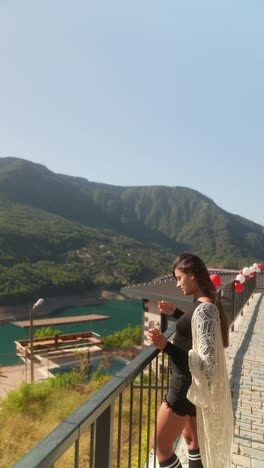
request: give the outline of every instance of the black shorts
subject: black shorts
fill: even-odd
[[[168,392],[164,396],[164,402],[166,403],[167,407],[171,408],[173,412],[181,416],[185,416],[187,415],[192,416],[196,416],[196,410],[195,405],[188,400],[186,395],[191,384],[191,378],[181,375],[176,375],[170,374],[170,379]]]

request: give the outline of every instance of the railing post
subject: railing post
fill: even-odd
[[[98,418],[96,422],[96,434],[95,457],[95,468],[112,468],[113,464],[112,462],[113,456],[113,432],[114,410],[114,402],[105,409],[105,410]]]
[[[235,300],[235,282],[232,282],[231,285],[232,303],[232,319],[231,332],[234,332],[235,330],[235,319],[236,315]]]
[[[165,314],[161,314],[160,320],[161,322],[161,331],[162,333],[167,330],[168,326],[168,318]]]
[[[34,341],[33,324],[33,320],[34,306],[32,305],[30,305],[30,382],[31,384],[34,383],[34,354],[33,345]]]

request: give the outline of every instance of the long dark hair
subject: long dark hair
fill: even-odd
[[[219,312],[221,328],[222,338],[223,344],[226,349],[229,345],[229,326],[227,318],[224,312],[220,297],[214,285],[211,280],[207,269],[202,259],[195,255],[188,253],[184,253],[178,256],[177,256],[173,263],[172,267],[173,275],[176,268],[181,271],[185,273],[192,273],[195,277],[201,290],[202,290],[206,297],[209,297],[212,301],[218,308]]]

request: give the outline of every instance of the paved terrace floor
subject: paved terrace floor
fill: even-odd
[[[243,311],[243,315],[239,316],[235,324],[235,331],[231,333],[230,340],[231,343],[226,354],[229,373],[232,391],[232,397],[235,420],[232,462],[232,468],[264,468],[264,294],[256,293],[250,301]],[[188,468],[186,449],[185,443],[181,440],[177,453],[182,462],[183,468]]]

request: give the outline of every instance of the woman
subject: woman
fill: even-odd
[[[194,306],[192,310],[184,313],[180,311],[171,304],[163,301],[159,303],[160,312],[177,318],[176,333],[173,343],[168,342],[162,333],[158,330],[151,329],[148,333],[148,338],[155,346],[169,355],[170,369],[170,382],[168,391],[158,413],[156,436],[155,440],[156,452],[160,467],[181,468],[181,464],[173,449],[173,444],[176,438],[182,433],[188,446],[189,462],[189,468],[229,468],[231,464],[231,457],[233,426],[233,420],[230,390],[225,360],[224,347],[228,347],[228,323],[224,313],[215,288],[211,281],[205,264],[198,256],[187,253],[177,257],[173,264],[173,275],[176,279],[177,287],[186,295],[194,295]]]

